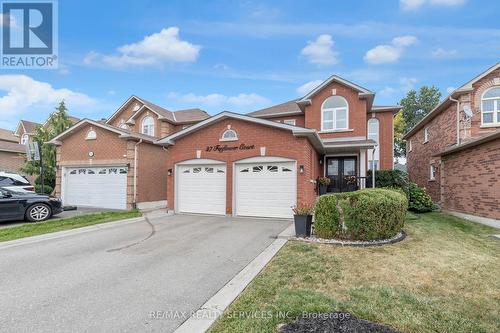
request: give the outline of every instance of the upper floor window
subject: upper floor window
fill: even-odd
[[[142,134],[151,135],[149,136],[154,136],[154,119],[150,116],[146,116],[142,121]]]
[[[222,135],[220,141],[234,141],[238,140],[237,134],[234,130],[230,129],[227,129]]]
[[[483,94],[482,99],[482,107],[481,111],[482,117],[482,125],[500,125],[500,87],[497,86],[489,89]]]
[[[86,138],[86,140],[95,140],[97,137],[97,135],[95,131],[91,128],[87,133]]]
[[[21,144],[25,145],[28,144],[29,140],[29,136],[27,134],[23,134],[21,138]]]
[[[376,118],[372,118],[368,120],[367,128],[368,126],[368,133],[367,137],[372,140],[379,144],[379,120]],[[379,148],[378,146],[374,149],[369,149],[368,152],[369,169],[373,170],[373,168],[378,169],[379,153]]]
[[[295,126],[296,124],[296,120],[294,119],[287,119],[283,120],[283,122],[284,124],[293,125]]]
[[[429,140],[429,129],[427,126],[424,130],[424,143],[428,142]]]
[[[324,101],[321,108],[321,114],[322,124],[321,131],[328,131],[339,130],[348,128],[348,104],[345,98],[338,96],[331,96]]]

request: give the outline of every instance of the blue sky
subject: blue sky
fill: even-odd
[[[72,115],[99,119],[111,115],[130,95],[135,94],[172,110],[199,106],[212,114],[225,110],[248,112],[294,98],[334,73],[376,92],[375,104],[396,104],[409,89],[434,84],[446,95],[448,89],[459,86],[500,60],[500,1],[471,0],[309,1],[91,1],[59,0],[59,56],[60,66],[58,70],[1,70],[0,75],[0,127],[14,128],[19,118],[42,122],[61,98],[65,98]]]

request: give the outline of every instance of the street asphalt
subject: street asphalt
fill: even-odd
[[[290,225],[290,221],[280,220],[180,215],[173,215],[81,233],[72,234],[61,238],[2,248],[0,242],[0,327],[2,332],[171,332],[196,310],[269,245],[280,232]]]

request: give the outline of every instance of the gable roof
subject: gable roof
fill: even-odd
[[[403,139],[407,139],[413,135],[432,119],[438,115],[440,111],[444,110],[448,105],[452,103],[451,98],[455,98],[460,95],[466,92],[473,90],[473,84],[480,80],[484,77],[500,67],[500,61],[498,63],[489,68],[474,78],[452,92],[424,117],[412,128],[403,136]]]
[[[307,137],[313,146],[318,150],[323,149],[323,145],[319,136],[315,130],[291,125],[286,124],[264,119],[253,117],[247,115],[239,114],[227,111],[218,114],[193,125],[156,141],[156,144],[168,146],[170,145],[174,145],[176,140],[188,135],[194,132],[226,118],[231,118],[250,122],[262,125],[281,129],[290,131],[294,136],[301,137]]]
[[[300,99],[299,98],[298,103],[304,103],[310,101],[310,99],[325,87],[331,83],[336,82],[342,84],[351,88],[358,91],[360,96],[372,96],[376,95],[371,91],[365,88],[343,78],[337,75],[332,75],[311,91]]]
[[[42,124],[25,120],[20,120],[16,129],[14,133],[15,135],[19,136],[22,134],[19,134],[19,129],[22,128],[26,134],[33,134],[37,127],[42,126]]]
[[[255,117],[259,117],[280,116],[285,116],[298,114],[302,114],[303,112],[297,103],[298,99],[294,99],[280,104],[259,110],[251,112],[246,114]]]
[[[11,142],[17,143],[19,140],[14,134],[12,131],[5,129],[0,128],[0,141]]]
[[[26,146],[18,143],[10,142],[0,141],[0,151],[14,152],[17,153],[26,153]]]
[[[120,138],[142,140],[144,140],[153,143],[157,138],[148,135],[137,133],[131,131],[100,122],[84,118],[76,124],[60,134],[48,142],[50,144],[57,145],[61,145],[61,139],[71,135],[77,130],[81,127],[87,124],[113,132],[119,135]]]

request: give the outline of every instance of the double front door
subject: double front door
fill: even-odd
[[[326,176],[331,179],[330,184],[328,188],[328,192],[348,192],[357,190],[357,158],[353,156],[348,156],[344,157],[326,157]]]

